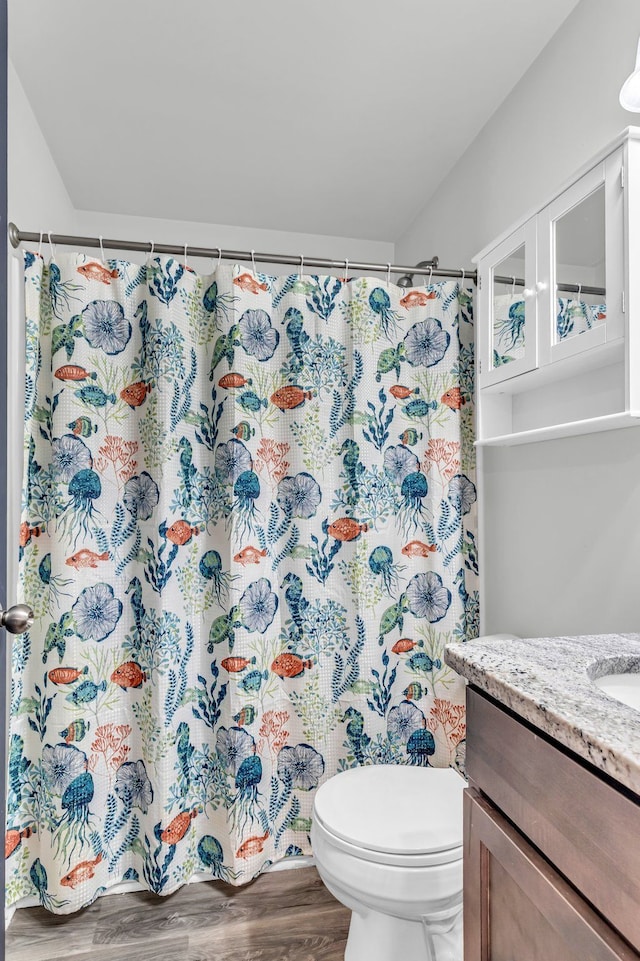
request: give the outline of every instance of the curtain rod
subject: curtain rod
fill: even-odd
[[[259,252],[165,244],[80,236],[22,231],[13,223],[8,224],[8,238],[15,249],[23,242],[35,243],[51,241],[55,245],[115,249],[207,259],[220,257],[224,259],[238,261],[252,261],[266,263],[300,265],[336,270],[343,269],[347,264],[353,270],[384,273],[388,271],[410,276],[414,274],[425,276],[462,278],[477,283],[477,271],[465,271],[461,269],[443,269],[438,267],[439,257],[435,256],[429,261],[420,261],[421,267],[358,262],[345,259],[333,260],[324,258],[264,253]]]
[[[341,269],[348,265],[352,270],[399,273],[411,277],[415,274],[422,276],[447,277],[465,279],[472,283],[477,284],[477,270],[449,269],[439,268],[439,258],[435,256],[415,266],[357,262],[345,259],[341,260],[224,249],[174,245],[58,234],[20,231],[11,221],[8,225],[8,237],[13,247],[17,248],[22,242],[37,243],[50,241],[55,245],[116,249],[171,255],[178,255],[208,259],[218,257],[238,261],[248,261],[316,267],[328,269]],[[557,283],[556,290],[602,296],[606,295],[606,289],[596,286]],[[522,278],[494,275],[494,283],[524,287],[525,282]]]
[[[556,283],[556,290],[560,291],[597,296],[606,296],[606,288],[584,284]],[[504,275],[494,275],[493,280],[495,284],[516,287],[525,287],[525,279]]]

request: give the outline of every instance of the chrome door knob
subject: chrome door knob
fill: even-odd
[[[34,613],[28,605],[22,604],[17,604],[4,611],[0,608],[0,625],[7,631],[12,634],[21,634],[25,632],[32,626],[34,619]]]

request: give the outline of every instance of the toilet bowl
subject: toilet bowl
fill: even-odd
[[[389,765],[359,767],[336,775],[320,786],[314,799],[311,841],[318,872],[329,891],[352,912],[344,961],[462,961],[462,801],[465,782],[455,770]]]

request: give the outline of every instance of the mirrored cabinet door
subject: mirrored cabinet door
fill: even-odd
[[[482,314],[491,320],[483,326],[483,335],[480,347],[480,382],[483,386],[501,382],[533,369],[536,365],[537,354],[535,276],[536,266],[536,228],[535,218],[507,238],[493,250],[490,261],[481,264],[481,278],[480,296],[483,300]]]
[[[538,232],[539,238],[538,319],[540,330],[540,358],[542,363],[560,360],[616,339],[623,334],[622,276],[617,268],[622,262],[622,222],[616,215],[615,204],[608,203],[612,195],[622,194],[621,172],[621,152],[617,153],[586,174],[538,215]]]
[[[493,322],[492,326],[493,344],[493,363],[496,367],[511,363],[525,357],[526,332],[525,328],[526,310],[526,302],[523,296],[525,267],[525,244],[523,243],[494,267],[492,277],[492,286]]]

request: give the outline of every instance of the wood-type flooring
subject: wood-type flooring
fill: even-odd
[[[335,900],[323,885],[314,866],[265,873],[248,885],[236,887],[218,881],[186,885],[174,894],[161,898],[146,891],[98,898],[90,907],[72,915],[56,916],[40,908],[17,910],[6,934],[6,961],[343,961],[350,916],[350,912]]]

